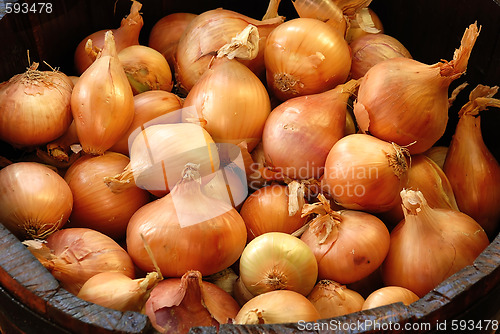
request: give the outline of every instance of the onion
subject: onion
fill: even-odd
[[[383,141],[367,134],[353,134],[342,138],[331,148],[326,160],[323,182],[325,191],[329,193],[339,205],[349,209],[360,210],[372,212],[382,212],[390,210],[394,205],[400,201],[399,193],[406,181],[409,162],[408,149]]]
[[[265,71],[263,55],[268,35],[272,30],[283,22],[284,18],[270,13],[277,14],[277,9],[279,2],[271,1],[272,6],[268,7],[267,19],[260,21],[236,12],[220,8],[204,12],[193,19],[184,32],[179,41],[175,58],[175,75],[181,91],[189,92],[207,68],[208,69],[214,53],[218,51],[222,46],[230,42],[232,38],[242,31],[249,24],[253,25],[257,27],[260,38],[258,42],[258,55],[253,59],[241,61],[247,66],[258,76]]]
[[[315,321],[320,319],[320,315],[312,303],[303,295],[294,291],[286,290],[278,290],[265,293],[255,297],[242,306],[235,318],[235,324],[270,324],[300,322]]]
[[[140,11],[142,4],[137,1],[133,0],[132,1],[130,12],[127,16],[122,19],[120,27],[117,29],[112,29],[113,35],[115,36],[117,53],[126,47],[139,44],[139,35],[144,23]],[[106,29],[95,32],[83,39],[78,45],[75,51],[74,58],[75,67],[78,73],[81,74],[91,65],[94,60],[89,54],[86,46],[88,39],[92,40],[93,45],[97,50],[102,49],[105,43],[105,33],[110,29]]]
[[[191,89],[184,102],[185,115],[183,115],[183,121],[200,122],[217,143],[231,143],[236,145],[245,140],[248,151],[252,151],[261,139],[265,122],[271,110],[269,96],[264,85],[252,71],[235,59],[231,59],[220,53],[221,58],[216,58],[204,74]],[[259,41],[256,27],[249,26],[241,34],[249,33],[248,39],[252,42]]]
[[[183,178],[169,194],[140,208],[130,219],[127,230],[127,250],[137,266],[146,272],[154,270],[152,260],[149,260],[140,235],[142,234],[150,247],[163,276],[170,277],[179,277],[189,270],[198,270],[204,275],[213,274],[232,265],[240,257],[246,242],[246,231],[243,219],[233,207],[225,202],[204,195],[201,191],[196,169],[190,164],[186,168],[183,174]]]
[[[173,13],[165,16],[155,23],[151,30],[148,42],[148,46],[160,52],[165,58],[169,64],[171,71],[174,71],[175,61],[174,59],[178,43],[182,35],[191,21],[197,16],[197,14],[180,12],[178,13]]]
[[[134,96],[134,109],[135,113],[132,123],[126,132],[110,149],[111,151],[129,155],[129,148],[138,134],[146,127],[154,124],[165,123],[181,123],[181,109],[183,104],[183,100],[173,93],[161,90],[153,90],[141,93]]]
[[[0,222],[20,239],[27,238],[43,239],[66,223],[71,213],[73,205],[73,196],[71,190],[61,176],[46,166],[33,162],[20,162],[11,164],[0,170]]]
[[[342,284],[348,284],[361,280],[375,271],[383,262],[389,250],[390,237],[388,229],[382,221],[369,213],[350,210],[334,211],[330,208],[328,200],[321,193],[318,197],[320,201],[313,204],[305,204],[303,214],[315,213],[319,215],[309,222],[309,228],[301,235],[301,240],[305,242],[313,252],[318,262],[318,278],[323,279],[329,279]]]
[[[214,274],[204,277],[204,280],[217,286],[228,293],[232,296],[234,295],[234,289],[235,283],[238,278],[238,276],[232,268],[230,267],[227,268]]]
[[[393,37],[388,35],[379,33],[380,34],[369,34],[358,38],[350,43],[352,55],[351,78],[358,79],[364,76],[368,70],[376,64],[388,59],[399,57],[412,58],[410,53],[403,44]]]
[[[134,266],[130,257],[124,249],[111,238],[97,231],[86,228],[67,228],[56,231],[46,239],[46,243],[29,240],[24,242],[28,248],[61,284],[62,287],[71,293],[77,295],[84,283],[89,279],[95,275],[102,272],[116,272],[121,273],[130,278],[134,278],[135,273]]]
[[[269,291],[285,289],[295,291],[305,296],[312,290],[316,282],[318,275],[318,265],[313,254],[307,245],[299,239],[286,233],[278,232],[268,232],[257,237],[248,243],[240,257],[239,266],[241,280],[250,293],[256,296]]]
[[[241,279],[241,277],[238,277],[235,282],[233,288],[233,296],[240,306],[242,306],[247,302],[254,297],[254,295],[250,293],[244,284]]]
[[[239,210],[247,197],[248,191],[244,169],[242,169],[236,162],[230,162],[229,164],[221,168],[215,172],[215,176],[202,187],[202,192],[207,196],[215,198],[224,201]]]
[[[454,191],[459,209],[471,217],[484,228],[489,237],[493,239],[499,231],[500,223],[500,166],[498,162],[488,149],[482,138],[480,112],[491,106],[500,108],[500,100],[491,97],[498,92],[498,87],[491,87],[479,85],[470,93],[470,102],[463,106],[459,113],[459,120],[447,153],[443,168],[449,180]]]
[[[344,36],[347,30],[347,19],[342,10],[334,1],[326,0],[292,0],[293,4],[300,18],[310,18],[319,20],[325,22],[337,31],[343,36]]]
[[[74,204],[68,227],[83,227],[90,228],[105,234],[116,240],[123,238],[130,218],[139,208],[149,202],[149,193],[142,189],[134,187],[120,193],[114,193],[103,183],[103,178],[120,172],[129,162],[128,157],[118,153],[106,152],[100,156],[93,156],[85,155],[72,164],[65,174],[65,179],[74,195]]]
[[[351,43],[357,39],[367,35],[382,33],[384,32],[384,28],[382,23],[380,19],[376,13],[370,8],[361,8],[361,9],[353,15],[349,16],[348,21],[348,27],[345,38],[348,43]]]
[[[349,96],[354,94],[358,86],[357,81],[352,80],[347,83],[339,85],[335,88],[326,92],[312,95],[301,96],[285,101],[273,110],[266,121],[262,138],[267,165],[274,171],[280,172],[291,179],[302,180],[320,177],[323,173],[326,158],[333,145],[345,134],[347,107]]]
[[[369,295],[364,302],[362,306],[362,310],[372,309],[373,308],[391,304],[393,303],[400,302],[406,305],[408,305],[420,299],[417,295],[411,291],[403,287],[395,286],[387,286],[376,290]]]
[[[444,164],[448,150],[448,146],[433,146],[428,150],[423,153],[425,155],[431,159],[432,160],[442,169],[444,169]]]
[[[133,279],[122,273],[118,272],[103,272],[93,276],[85,282],[78,293],[77,297],[90,302],[109,308],[124,312],[127,311],[133,311],[140,312],[143,308],[149,296],[150,291],[155,287],[159,280],[158,273],[152,272],[146,275],[146,277],[138,279]]]
[[[199,125],[187,123],[176,123],[174,124],[159,124],[146,127],[134,140],[130,149],[130,164],[126,166],[122,172],[114,176],[104,178],[106,183],[114,192],[123,191],[128,188],[137,186],[147,190],[158,197],[165,196],[171,189],[182,177],[182,171],[187,163],[199,164],[201,176],[212,178],[214,173],[219,169],[220,163],[218,151],[210,135]],[[186,136],[187,132],[191,135]]]
[[[258,236],[268,232],[281,232],[291,234],[306,224],[307,218],[301,216],[301,208],[294,214],[290,215],[289,211],[292,200],[287,186],[278,184],[271,185],[262,187],[247,197],[240,211],[240,213],[245,222],[247,230],[247,237],[249,242]]]
[[[169,64],[162,54],[152,48],[141,45],[133,45],[123,49],[118,53],[118,57],[121,63],[129,81],[134,95],[151,90],[158,90],[171,91],[173,86],[172,75]]]
[[[459,77],[465,72],[469,57],[479,32],[477,24],[471,24],[464,34],[461,46],[455,53],[452,61],[427,65],[412,59],[399,57],[389,59],[373,66],[365,75],[360,85],[357,100],[354,106],[354,113],[361,132],[367,132],[376,137],[389,142],[393,142],[401,146],[407,146],[411,154],[421,153],[429,149],[444,133],[448,119],[448,89],[451,82]]]
[[[240,308],[234,299],[226,292],[217,286],[208,282],[202,281],[201,273],[193,270],[187,272],[180,278],[170,278],[161,282],[152,290],[149,298],[146,303],[145,312],[149,318],[154,328],[161,333],[188,333],[191,327],[202,326],[213,326],[218,329],[220,324],[229,323],[237,314]]]
[[[412,291],[421,298],[444,280],[468,265],[472,265],[473,261],[488,245],[489,241],[482,227],[470,217],[463,213],[447,209],[434,209],[429,206],[421,192],[410,190],[401,190],[401,196],[404,208],[405,219],[392,230],[391,234],[390,249],[382,268],[383,279],[386,285],[394,285],[404,287]]]
[[[15,75],[7,81],[0,84],[0,139],[18,148],[29,148],[50,142],[63,134],[68,128],[72,120],[70,101],[73,85],[70,79],[64,74],[58,71],[38,71],[38,63],[33,63],[24,73]]]
[[[273,95],[283,101],[294,97],[319,93],[332,89],[339,84],[344,83],[348,77],[351,64],[351,55],[349,47],[342,35],[325,23],[315,19],[307,18],[297,18],[288,21],[275,28],[268,38],[264,54],[265,60],[267,84]]]
[[[307,297],[319,312],[321,319],[331,318],[360,311],[365,300],[359,293],[331,280],[320,280]]]
[[[84,152],[96,155],[102,154],[116,143],[124,134],[131,124],[134,114],[133,94],[128,80],[117,56],[113,34],[109,30],[106,34],[104,48],[95,61],[81,76],[74,88],[71,98],[71,106],[79,140]]]

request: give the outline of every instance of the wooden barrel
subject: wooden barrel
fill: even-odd
[[[0,224],[0,329],[4,334],[29,333],[154,333],[147,316],[134,312],[119,312],[86,302],[65,291],[54,278],[11,233]],[[474,327],[474,333],[494,333],[494,321],[486,328],[487,320],[500,320],[500,233],[474,263],[449,278],[418,301],[407,307],[400,303],[329,319],[323,319],[307,328],[310,333],[328,332],[339,333],[391,333],[408,332],[408,327],[422,333],[442,329],[443,323],[448,331]],[[403,8],[399,0],[373,0],[371,7],[381,18],[386,33],[399,39],[410,51],[414,58],[428,64],[451,58],[466,27],[477,20],[482,29],[470,59],[465,79],[472,87],[478,84],[494,86],[500,84],[500,5],[497,0],[468,1],[464,0],[423,0],[406,2]],[[131,2],[124,0],[73,0],[51,0],[52,12],[0,13],[0,82],[24,71],[27,66],[26,50],[30,50],[31,61],[45,61],[69,75],[73,74],[73,51],[81,39],[97,30],[118,27],[121,18],[127,14]],[[246,6],[241,2],[226,0],[211,1],[193,0],[186,1],[144,0],[142,11],[145,23],[140,40],[145,45],[150,28],[162,17],[173,12],[189,12],[198,13],[218,7],[239,11],[255,18],[261,18],[267,7],[267,0],[257,0]],[[290,324],[242,326],[229,324],[220,326],[221,333],[292,333],[304,330],[304,324]],[[496,158],[500,161],[500,144],[496,127],[500,124],[500,112],[491,112],[483,114],[484,140]],[[465,103],[467,96],[459,97],[450,113],[450,122],[441,143],[448,143],[456,125],[457,108]],[[289,18],[297,16],[290,1],[283,1],[279,13]],[[0,155],[7,156],[17,153],[7,145],[0,144]],[[216,328],[192,328],[191,333],[216,333]],[[31,5],[38,2],[30,0],[25,2]],[[347,330],[352,323],[359,324]]]

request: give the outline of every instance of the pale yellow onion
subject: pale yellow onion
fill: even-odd
[[[235,318],[235,324],[251,325],[252,324],[272,324],[315,321],[320,319],[320,315],[312,303],[303,295],[294,291],[288,290],[277,290],[264,293],[253,298],[243,305]]]
[[[73,205],[73,196],[71,190],[60,175],[46,166],[33,162],[20,162],[11,164],[0,170],[0,220],[2,224],[20,239],[29,238],[43,239],[56,230],[65,225],[71,213]]]
[[[318,311],[322,319],[331,318],[360,311],[365,300],[359,293],[331,280],[320,280],[309,294],[307,297]]]
[[[191,90],[184,101],[184,110],[183,121],[200,122],[216,143],[231,143],[236,145],[245,140],[248,151],[252,151],[261,139],[265,122],[271,110],[269,96],[263,84],[252,71],[235,59],[229,59],[225,57],[215,60]]]
[[[263,55],[267,37],[273,29],[282,23],[284,18],[280,16],[273,17],[260,21],[230,10],[219,8],[204,12],[199,15],[190,22],[179,41],[175,58],[175,77],[181,88],[185,93],[189,92],[209,66],[214,53],[224,45],[228,43],[249,24],[256,26],[259,31],[259,53],[256,58],[242,62],[258,75],[265,71]],[[277,10],[271,8],[270,11]]]
[[[70,103],[73,85],[70,79],[64,73],[57,71],[38,71],[38,63],[33,63],[25,72],[12,77],[7,81],[0,84],[0,139],[18,148],[32,148],[38,145],[44,144],[56,139],[66,131],[71,123],[72,119]]]
[[[133,0],[129,14],[121,20],[120,28],[115,29],[111,29],[116,40],[116,48],[118,52],[131,45],[139,45],[139,36],[144,23],[140,11],[142,4],[137,1]],[[78,74],[82,74],[92,63],[94,61],[93,57],[89,56],[86,46],[88,40],[91,39],[95,48],[102,49],[105,43],[105,33],[110,29],[106,29],[95,32],[84,38],[78,45],[75,51],[74,58],[75,67]]]
[[[135,138],[130,150],[130,164],[124,168],[123,172],[105,179],[105,181],[112,190],[118,192],[128,188],[136,186],[145,189],[159,197],[168,193],[171,189],[182,177],[182,172],[187,163],[199,164],[200,174],[204,177],[212,178],[214,173],[219,169],[220,163],[217,148],[208,132],[198,125],[190,123],[175,123],[171,124],[158,124],[147,127]]]
[[[82,227],[91,228],[107,235],[116,240],[123,238],[130,218],[138,209],[150,201],[148,192],[135,186],[120,193],[113,193],[103,181],[104,177],[114,175],[122,171],[129,162],[129,158],[121,154],[109,151],[99,156],[85,155],[81,157],[70,166],[65,174],[65,179],[73,193],[74,201],[73,209],[68,227]]]
[[[348,45],[341,34],[336,31],[327,24],[318,20],[309,18],[297,18],[288,21],[276,27],[268,37],[264,54],[266,69],[266,78],[268,86],[274,96],[283,101],[298,96],[320,93],[333,88],[347,80],[351,64],[351,53]]]
[[[362,310],[365,310],[390,304],[400,302],[406,305],[408,305],[420,299],[417,295],[408,289],[398,286],[388,286],[380,288],[374,291],[367,297],[362,306]]]
[[[173,74],[175,61],[174,59],[178,43],[181,37],[188,25],[197,15],[197,14],[181,12],[175,12],[177,13],[172,13],[165,16],[156,22],[152,28],[149,37],[148,46],[160,52],[165,58],[169,64]]]
[[[181,123],[181,111],[183,103],[182,99],[173,93],[161,90],[145,91],[134,96],[134,117],[132,123],[127,131],[110,149],[111,151],[129,155],[129,149],[137,135],[146,127],[154,124],[165,123]]]
[[[85,282],[77,295],[81,299],[109,308],[124,312],[129,311],[141,312],[149,296],[150,291],[156,286],[160,279],[157,272],[148,273],[144,278],[133,279],[123,273],[117,272],[103,272],[95,275]]]
[[[257,237],[247,244],[241,255],[239,263],[240,276],[243,283],[250,293],[256,296],[270,291],[287,289],[297,292],[305,296],[311,291],[315,284],[318,276],[318,265],[313,253],[305,243],[296,237],[286,233],[280,232],[268,232]]]
[[[118,57],[121,63],[129,81],[134,95],[151,90],[162,90],[170,92],[173,86],[172,74],[168,63],[162,54],[152,48],[141,45],[133,45],[123,49],[118,53]]]
[[[79,140],[84,152],[96,155],[102,154],[111,147],[122,137],[129,127],[134,117],[134,107],[133,94],[129,83],[118,57],[112,32],[107,31],[104,48],[92,65],[81,75],[74,88],[71,98],[71,106]]]
[[[440,283],[466,266],[471,265],[476,258],[489,244],[488,238],[482,227],[473,219],[462,212],[446,209],[434,209],[429,206],[421,192],[405,189],[400,192],[404,207],[405,219],[391,231],[390,249],[382,267],[382,274],[385,285],[394,285],[404,287],[410,290],[421,298]]]

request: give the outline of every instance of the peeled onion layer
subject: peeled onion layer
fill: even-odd
[[[462,39],[460,47],[455,53],[452,61],[427,65],[415,60],[401,57],[389,59],[373,66],[365,75],[360,85],[357,100],[354,106],[354,113],[361,131],[372,135],[387,142],[392,142],[405,147],[413,154],[421,153],[427,150],[441,138],[445,131],[448,119],[448,88],[452,81],[460,77],[466,70],[468,59],[479,33],[476,22],[467,28]]]

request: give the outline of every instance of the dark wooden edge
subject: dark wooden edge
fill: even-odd
[[[0,284],[15,298],[23,303],[35,313],[64,328],[71,329],[78,329],[78,333],[125,333],[129,334],[150,333],[151,325],[147,316],[134,312],[121,312],[102,307],[98,305],[84,301],[60,287],[58,282],[17,238],[10,233],[4,226],[0,223],[0,248],[2,252],[0,259]]]

